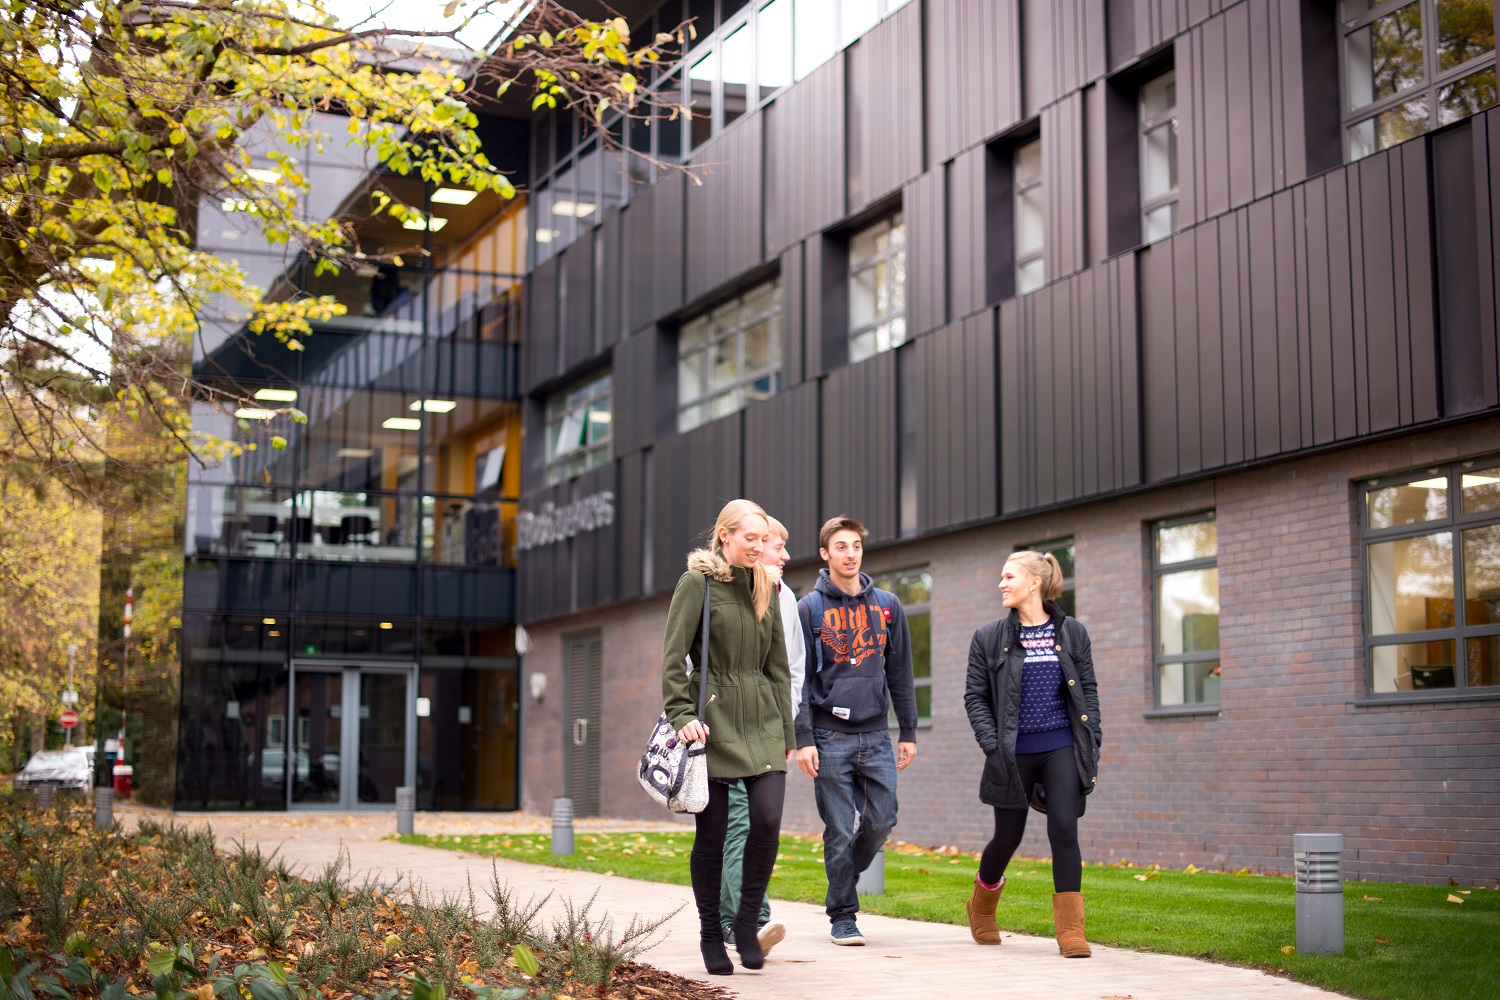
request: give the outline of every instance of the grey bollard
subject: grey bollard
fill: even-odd
[[[397,786],[396,793],[397,833],[402,836],[412,835],[414,831],[415,786]]]
[[[114,825],[113,806],[114,792],[112,787],[100,787],[94,789],[94,824],[97,829],[111,829]]]
[[[1341,955],[1344,951],[1344,922],[1341,862],[1343,835],[1335,833],[1316,833],[1312,834],[1293,834],[1296,899],[1296,949],[1298,954],[1313,955]]]
[[[574,851],[573,800],[567,797],[554,798],[552,816],[551,855],[572,855]]]
[[[884,883],[885,853],[883,846],[876,854],[868,868],[858,876],[856,890],[858,895],[885,895],[885,889]]]
[[[36,787],[36,797],[39,808],[43,810],[51,809],[53,805],[54,791],[54,786],[50,784],[42,784]]]

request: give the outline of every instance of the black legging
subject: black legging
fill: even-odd
[[[773,771],[743,779],[748,796],[749,824],[746,851],[746,861],[752,848],[770,844],[773,855],[778,842],[784,801],[785,772]],[[710,798],[707,807],[696,815],[696,834],[692,850],[699,857],[722,856],[727,833],[729,810],[729,785],[712,779],[709,784]]]
[[[1028,797],[1036,783],[1041,783],[1046,799],[1048,836],[1052,852],[1054,892],[1077,892],[1081,890],[1081,857],[1077,829],[1081,792],[1074,748],[1070,745],[1047,753],[1017,755],[1016,759],[1021,778],[1021,786]],[[995,812],[995,834],[982,853],[978,875],[986,884],[994,884],[1000,880],[1023,837],[1029,808],[997,808]]]

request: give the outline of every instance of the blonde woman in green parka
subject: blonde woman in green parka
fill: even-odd
[[[723,853],[728,821],[728,783],[743,779],[748,794],[750,826],[745,849],[740,905],[733,924],[736,949],[745,968],[760,969],[765,961],[756,933],[760,907],[778,851],[787,766],[796,744],[788,693],[790,678],[780,613],[773,613],[774,583],[759,560],[768,543],[769,520],[760,506],[741,498],[724,505],[714,526],[710,547],[689,553],[687,570],[678,581],[669,609],[662,664],[664,705],[668,718],[683,741],[706,741],[710,791],[709,805],[696,816],[696,835],[690,859],[692,883],[700,921],[700,948],[709,974],[730,975],[735,969],[727,954],[719,914]],[[685,659],[701,664],[700,631],[705,586],[709,587],[710,621],[706,719],[696,717],[700,671],[688,672]]]

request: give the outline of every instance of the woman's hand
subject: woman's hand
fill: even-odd
[[[793,749],[786,750],[786,763],[789,768],[796,753],[797,752]]]
[[[694,720],[683,727],[678,733],[678,737],[684,742],[706,742],[710,731],[707,725],[700,721]]]

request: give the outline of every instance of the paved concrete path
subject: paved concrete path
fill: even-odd
[[[1061,1000],[1155,1000],[1210,997],[1256,1000],[1332,997],[1336,995],[1252,970],[1094,945],[1091,960],[1061,959],[1052,939],[1006,933],[1001,948],[980,948],[970,942],[965,928],[865,914],[859,919],[868,946],[846,949],[830,944],[821,906],[774,901],[775,915],[789,926],[788,940],[775,948],[763,970],[710,980],[752,1000],[828,1000],[848,996],[874,1000],[965,1000],[969,997]],[[237,840],[276,850],[291,863],[320,867],[346,849],[356,871],[413,877],[434,894],[464,892],[471,880],[478,893],[489,881],[492,863],[521,896],[554,894],[544,917],[560,912],[560,898],[584,901],[597,890],[599,906],[622,928],[632,916],[657,917],[682,907],[644,960],[676,973],[706,980],[697,947],[696,919],[689,888],[560,869],[385,841],[394,831],[393,813],[327,814],[181,814],[172,817],[179,823],[211,825],[222,845]],[[546,817],[506,814],[495,815],[418,813],[416,829],[431,836],[486,832],[539,832],[548,829]],[[681,825],[587,820],[578,822],[580,831],[619,829],[681,829]],[[152,813],[127,807],[122,811],[125,822]]]

